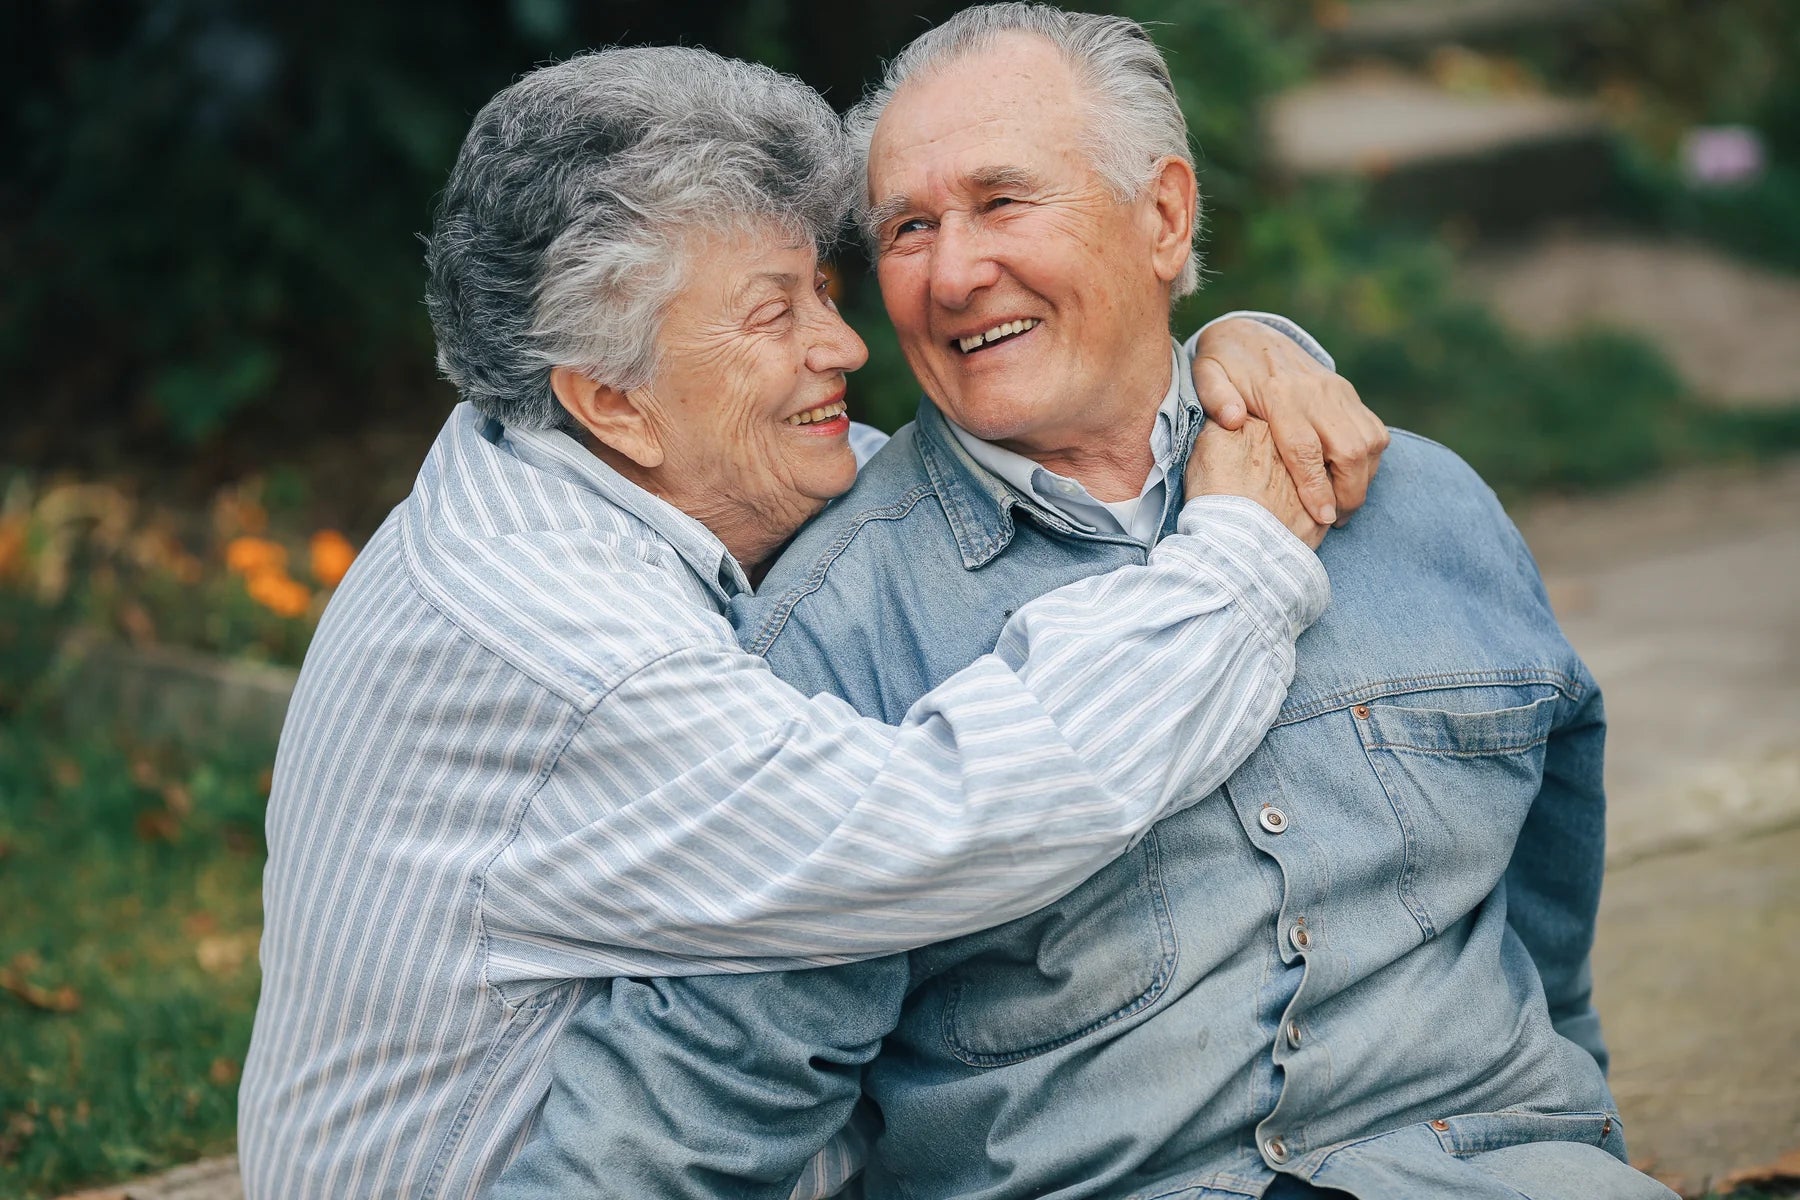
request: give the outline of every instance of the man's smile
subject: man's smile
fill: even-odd
[[[1038,326],[1042,322],[1035,318],[1023,318],[1000,323],[980,332],[952,339],[952,343],[965,355],[972,354],[1002,342],[1014,339]]]

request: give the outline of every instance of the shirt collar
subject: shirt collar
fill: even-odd
[[[640,520],[666,542],[723,604],[738,593],[752,590],[744,570],[717,537],[699,521],[624,477],[568,434],[557,430],[544,431],[507,427],[491,421],[490,439],[509,449],[524,464],[591,491]]]
[[[1013,527],[1009,508],[1021,503],[1062,523],[1089,527],[1086,521],[1063,508],[1049,486],[1062,478],[1022,455],[977,438],[958,427],[927,400],[922,401],[917,419],[922,453],[929,476],[942,499],[966,567],[972,570],[990,560],[1011,541]],[[1154,465],[1145,490],[1166,476],[1191,444],[1201,413],[1185,352],[1171,340],[1171,382],[1159,408],[1150,438]],[[1083,488],[1078,494],[1096,504]]]

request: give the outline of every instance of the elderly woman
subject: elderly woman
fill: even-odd
[[[1141,565],[1070,586],[1018,609],[996,650],[921,699],[898,727],[860,718],[841,700],[793,691],[736,643],[725,613],[763,562],[854,478],[856,463],[844,382],[867,353],[828,299],[818,255],[836,233],[850,192],[840,124],[817,95],[774,72],[689,49],[611,50],[534,72],[497,96],[476,118],[445,192],[430,243],[430,303],[442,368],[462,395],[405,500],[371,540],[321,622],[283,732],[268,816],[264,985],[241,1098],[240,1150],[251,1197],[469,1196],[482,1191],[523,1143],[547,1087],[546,1050],[575,1009],[606,977],[777,970],[894,952],[1009,920],[1065,893],[1120,853],[1159,817],[1217,785],[1261,740],[1292,670],[1292,641],[1325,604],[1323,570],[1292,530],[1321,537],[1263,435],[1209,437],[1179,527]],[[1262,370],[1266,347],[1253,342],[1229,370]],[[1134,697],[1127,722],[1111,712],[1125,687]]]

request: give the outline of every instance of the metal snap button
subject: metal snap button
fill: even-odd
[[[1302,922],[1296,922],[1290,929],[1290,941],[1297,950],[1303,951],[1309,948],[1311,941],[1310,935]]]
[[[1271,834],[1278,835],[1284,832],[1288,824],[1287,819],[1283,811],[1276,807],[1265,805],[1259,813],[1259,823],[1264,830]]]
[[[1297,1021],[1290,1021],[1286,1028],[1286,1039],[1291,1047],[1299,1047],[1302,1041],[1302,1032]]]
[[[1436,1131],[1441,1132],[1448,1131],[1450,1127],[1448,1121],[1441,1119],[1434,1119],[1429,1122],[1431,1128]]]
[[[1358,704],[1353,709],[1354,716],[1358,719],[1367,720],[1370,716],[1370,709],[1368,705],[1364,704]]]
[[[1281,1137],[1277,1136],[1267,1140],[1264,1147],[1266,1156],[1273,1162],[1278,1164],[1285,1163],[1290,1155],[1284,1141]]]

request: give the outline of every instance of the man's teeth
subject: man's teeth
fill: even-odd
[[[1035,319],[1022,319],[997,325],[981,334],[959,339],[959,345],[962,352],[967,353],[982,346],[1028,330],[1041,322]]]
[[[798,426],[832,419],[845,413],[848,406],[844,401],[839,402],[816,408],[785,418],[788,424]]]

